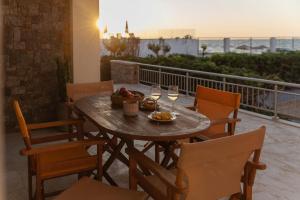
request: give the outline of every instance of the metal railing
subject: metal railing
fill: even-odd
[[[140,67],[139,72],[139,78],[141,83],[146,84],[160,84],[161,86],[166,88],[170,85],[178,85],[180,92],[190,95],[194,95],[196,90],[197,85],[200,85],[221,90],[240,93],[241,95],[241,106],[245,109],[269,115],[273,115],[274,119],[281,118],[299,122],[300,118],[300,84],[291,83],[239,76],[192,70],[170,67],[156,65],[137,63]]]

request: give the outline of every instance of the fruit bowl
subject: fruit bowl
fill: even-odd
[[[111,99],[112,105],[116,107],[123,107],[123,101],[128,100],[130,100],[129,99],[134,101],[135,100],[139,102],[140,104],[144,99],[145,95],[141,92],[137,91],[128,90],[125,88],[120,88],[122,89],[118,90],[112,94]]]

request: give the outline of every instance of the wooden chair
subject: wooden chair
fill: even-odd
[[[114,89],[113,86],[113,82],[112,80],[110,81],[106,81],[90,83],[82,83],[72,84],[70,83],[66,85],[67,91],[68,101],[71,102],[77,101],[78,99],[89,96],[96,95],[100,95],[109,96],[113,93]]]
[[[68,114],[70,118],[73,117],[77,117],[75,113],[73,111],[73,103],[78,100],[85,97],[90,96],[97,95],[110,96],[114,92],[113,81],[111,80],[112,81],[107,81],[88,83],[80,83],[74,84],[68,83],[66,87],[68,100],[67,104],[69,108],[69,112]],[[84,124],[84,129],[87,133],[92,132],[97,132],[99,131],[97,127],[93,125],[90,121],[86,120]]]
[[[35,199],[37,200],[44,199],[44,196],[51,196],[57,194],[57,192],[48,193],[44,195],[44,181],[50,179],[73,174],[79,174],[92,171],[98,168],[101,164],[100,155],[102,156],[102,147],[104,144],[104,140],[83,140],[82,129],[82,120],[68,120],[44,123],[32,124],[27,124],[21,111],[18,101],[14,99],[13,104],[19,125],[20,130],[25,144],[25,149],[21,150],[21,154],[28,157],[28,178],[29,200],[33,199],[32,191],[33,185],[32,186],[33,176],[35,176],[36,182],[36,186]],[[47,136],[33,137],[31,133],[34,130],[57,127],[73,125],[77,127],[77,132],[73,131],[69,133],[53,134]],[[87,151],[87,146],[96,145],[98,150],[97,155],[92,156]],[[51,142],[62,141],[62,140],[66,141],[75,138],[79,141],[55,144],[49,144]],[[35,146],[35,144],[41,144],[44,143],[48,143],[48,144],[41,146]]]
[[[203,114],[207,116],[211,121],[211,126],[208,130],[204,132],[199,136],[191,139],[193,141],[200,141],[233,135],[235,131],[236,122],[241,121],[237,118],[238,114],[238,110],[240,106],[240,93],[233,93],[225,91],[213,89],[201,86],[197,86],[196,95],[194,103],[194,106],[187,108],[194,110]],[[155,159],[158,163],[160,160],[160,153],[164,150],[160,145],[155,145]],[[144,149],[144,152],[148,151],[154,143],[153,143]],[[229,116],[232,114],[232,117]],[[183,141],[179,141],[179,143]]]
[[[194,103],[194,106],[189,108],[206,115],[210,119],[212,124],[210,128],[205,133],[201,134],[204,140],[209,139],[217,138],[227,136],[234,135],[235,130],[236,122],[241,121],[237,118],[238,114],[238,110],[240,106],[240,100],[241,96],[239,93],[235,93],[214,89],[201,86],[197,86],[196,95]],[[225,128],[227,124],[227,129]],[[232,114],[232,117],[229,116]]]
[[[224,197],[232,197],[229,199],[235,199],[252,200],[252,188],[255,180],[256,170],[264,170],[267,166],[259,161],[260,156],[265,134],[265,127],[258,128],[260,129],[243,134],[220,138],[197,143],[185,143],[181,144],[181,151],[176,170],[171,171],[161,167],[159,164],[153,161],[137,150],[128,150],[130,158],[130,185],[131,189],[136,189],[138,184],[151,196],[155,199],[168,200],[178,199],[195,200],[201,199],[208,200],[215,200]],[[139,165],[143,172],[147,169],[151,175],[146,175],[138,170]]]
[[[85,199],[90,200],[97,200],[101,199],[106,200],[143,200],[147,199],[147,194],[143,192],[132,191],[130,190],[112,186],[109,186],[100,182],[93,180],[89,179],[91,178],[84,177],[75,184],[72,187],[65,191],[54,200],[81,200]]]

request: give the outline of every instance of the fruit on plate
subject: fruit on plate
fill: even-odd
[[[165,121],[170,120],[172,119],[172,116],[170,112],[155,112],[157,113],[153,113],[152,118],[155,120],[167,120]]]

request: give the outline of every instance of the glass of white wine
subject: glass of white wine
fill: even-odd
[[[160,85],[152,85],[151,90],[151,97],[154,101],[155,99],[155,113],[157,110],[157,103],[158,101],[161,97],[161,89]]]
[[[168,88],[168,97],[172,102],[172,113],[175,114],[177,114],[173,111],[175,111],[175,103],[179,96],[179,91],[178,86],[174,85],[170,85]]]

